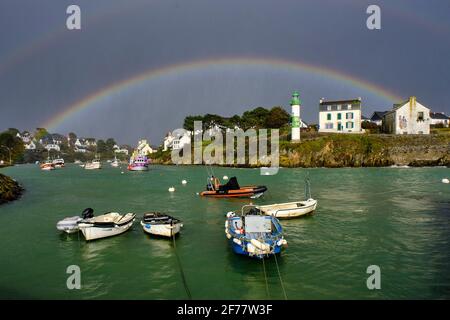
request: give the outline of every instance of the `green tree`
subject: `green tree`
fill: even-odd
[[[183,124],[183,128],[186,130],[190,131],[194,131],[194,121],[203,121],[203,116],[197,115],[193,116],[192,115],[185,117],[185,119]]]
[[[36,130],[34,136],[36,140],[37,141],[38,141],[42,138],[48,135],[50,133],[44,128],[36,128]]]
[[[278,107],[273,107],[267,115],[265,124],[267,128],[278,128],[278,129],[285,125],[289,123],[290,119],[290,117],[289,113],[285,111],[282,107],[276,106]]]
[[[25,150],[23,142],[20,138],[16,137],[13,133],[8,130],[0,133],[0,159],[5,160],[3,161],[9,162],[11,156],[12,163],[22,159]]]

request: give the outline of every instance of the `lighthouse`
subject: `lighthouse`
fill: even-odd
[[[291,140],[296,142],[300,142],[300,122],[301,124],[300,115],[300,104],[301,104],[298,92],[293,92],[292,97],[291,102],[290,102],[292,110],[291,121]]]

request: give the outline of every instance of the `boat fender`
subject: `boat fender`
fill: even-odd
[[[446,178],[444,178],[443,180],[442,178],[442,183],[447,184],[449,184],[450,182],[450,180]]]
[[[226,214],[227,218],[231,218],[235,216],[234,212],[231,211]]]
[[[256,252],[256,247],[251,243],[247,243],[247,250],[249,253],[253,253],[252,254]]]
[[[242,243],[239,239],[235,238],[233,238],[233,242],[240,246],[241,244],[242,246]]]
[[[251,239],[251,243],[257,248],[263,251],[268,251],[270,250],[270,246],[268,245],[269,244],[263,243],[255,239]]]
[[[227,239],[231,239],[232,236],[228,233],[226,233],[226,235]]]
[[[182,180],[182,184],[185,185],[187,184],[187,181],[186,180]]]

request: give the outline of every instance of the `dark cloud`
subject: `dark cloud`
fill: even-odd
[[[170,0],[150,1],[139,0],[129,1],[100,0],[92,1],[26,1],[4,0],[0,5],[0,128],[13,127],[31,129],[40,125],[75,102],[112,84],[145,71],[173,64],[216,57],[268,57],[306,62],[326,68],[332,68],[379,85],[403,97],[415,95],[426,105],[437,111],[450,111],[450,58],[450,23],[446,17],[450,9],[448,1],[376,1],[382,8],[382,30],[370,32],[365,26],[367,6],[374,1],[327,0],[315,1],[277,1],[273,0],[221,1],[202,0],[174,1]],[[115,133],[119,141],[132,142],[142,135],[158,141],[168,128],[179,125],[182,118],[188,113],[213,112],[224,114],[239,113],[252,106],[286,105],[292,89],[304,89],[304,100],[309,109],[305,113],[306,121],[317,122],[315,110],[317,98],[360,93],[368,107],[366,115],[375,109],[389,108],[390,102],[365,90],[323,78],[309,82],[306,74],[291,74],[267,71],[242,68],[217,74],[184,74],[147,83],[148,88],[125,93],[95,111],[85,112],[64,123],[58,129],[65,133],[74,129],[84,134],[103,136]],[[65,30],[66,6],[78,3],[82,10],[82,31]],[[102,121],[98,110],[115,115],[110,121]],[[127,119],[125,129],[120,119]]]

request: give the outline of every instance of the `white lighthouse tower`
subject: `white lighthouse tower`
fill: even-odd
[[[294,92],[292,96],[291,102],[290,102],[292,110],[291,121],[291,140],[296,142],[300,142],[300,126],[301,122],[300,115],[300,104],[301,104],[298,92]]]

